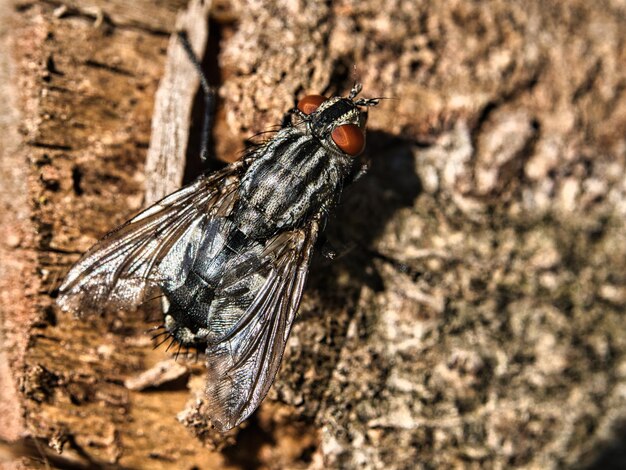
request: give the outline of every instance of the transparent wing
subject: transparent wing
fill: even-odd
[[[222,305],[227,305],[231,296],[234,302],[237,292],[247,291],[252,284],[255,296],[243,314],[218,336],[211,338],[207,348],[207,367],[208,373],[206,391],[208,416],[218,430],[225,431],[241,423],[256,409],[268,392],[280,365],[285,346],[300,300],[308,270],[311,252],[318,234],[318,223],[315,219],[302,229],[282,232],[266,243],[260,255],[261,264],[242,259],[240,266],[229,269],[229,273],[236,272],[236,276],[226,276],[218,291],[224,301]],[[256,279],[260,276],[264,280],[259,283]]]
[[[107,235],[84,255],[70,270],[61,286],[57,302],[63,310],[77,312],[98,311],[135,305],[145,300],[150,292],[164,282],[173,287],[183,283],[196,255],[201,234],[222,220],[232,208],[236,198],[240,165],[234,164],[220,171],[204,177],[159,201]]]

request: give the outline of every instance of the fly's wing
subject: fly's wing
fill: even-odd
[[[211,338],[206,351],[208,373],[206,391],[208,416],[217,429],[223,431],[233,428],[247,418],[258,406],[268,392],[280,365],[285,346],[300,300],[308,270],[312,248],[317,237],[318,223],[313,219],[307,226],[301,229],[282,232],[270,239],[264,246],[256,262],[249,258],[228,270],[220,288],[222,306],[227,309],[229,303],[237,304],[240,293],[252,289],[254,296],[242,315],[219,336]]]
[[[63,310],[76,312],[89,311],[101,311],[111,308],[120,308],[138,304],[146,299],[149,293],[164,282],[171,286],[182,285],[195,258],[202,233],[221,223],[232,207],[236,198],[240,165],[234,164],[220,171],[204,177],[159,201],[107,235],[84,255],[71,269],[60,288],[60,293],[57,302]]]

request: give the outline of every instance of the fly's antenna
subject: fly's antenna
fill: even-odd
[[[362,106],[366,107],[373,106],[377,106],[382,98],[361,98],[361,99],[354,101],[354,104],[358,106]]]
[[[359,81],[355,82],[349,94],[348,99],[352,100],[360,93],[362,89],[362,85]]]
[[[200,84],[203,90],[204,98],[204,113],[201,138],[201,147],[200,158],[204,165],[207,161],[208,157],[209,137],[210,137],[209,130],[214,117],[215,99],[215,94],[214,89],[210,86],[207,78],[202,69],[201,62],[195,54],[185,31],[178,31],[177,35],[190,61],[196,70],[200,80]]]
[[[348,99],[353,100],[355,105],[360,106],[368,107],[369,106],[374,106],[378,105],[380,100],[386,98],[361,98],[355,101],[354,100],[358,94],[362,91],[363,86],[361,82],[356,81],[353,86],[349,94]]]

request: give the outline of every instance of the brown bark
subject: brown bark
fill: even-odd
[[[159,183],[153,170],[143,177],[155,92],[165,69],[168,35],[184,2],[22,2],[0,7],[0,93],[6,110],[1,121],[2,239],[0,246],[0,417],[0,460],[11,452],[14,464],[33,469],[44,464],[138,468],[243,467],[307,468],[590,467],[603,464],[624,465],[625,363],[626,252],[624,218],[626,211],[625,7],[619,2],[490,2],[225,2],[214,5],[206,63],[222,97],[213,134],[215,154],[231,161],[244,138],[277,123],[296,97],[306,92],[346,93],[356,76],[364,84],[364,95],[390,97],[370,112],[367,155],[372,159],[370,173],[349,189],[337,216],[328,223],[328,238],[354,247],[336,262],[316,261],[277,382],[258,412],[240,429],[223,438],[207,432],[206,424],[189,410],[175,419],[203,382],[203,363],[180,362],[187,370],[165,365],[141,375],[169,356],[162,348],[152,351],[143,310],[78,321],[54,307],[54,282],[97,239],[142,206],[144,188]],[[188,119],[193,94],[185,87],[182,123]],[[186,141],[175,158],[165,152],[166,162],[180,163]],[[195,76],[183,86],[198,87]],[[388,259],[407,265],[404,271]]]

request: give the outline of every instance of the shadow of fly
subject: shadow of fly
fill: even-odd
[[[343,188],[362,173],[365,166],[358,157],[364,150],[367,107],[379,104],[377,99],[356,99],[362,87],[357,83],[347,97],[304,96],[287,115],[282,127],[270,138],[249,148],[240,160],[216,172],[206,174],[156,203],[108,234],[88,251],[71,269],[61,286],[57,302],[62,309],[80,314],[123,308],[140,304],[155,294],[163,295],[163,329],[181,346],[206,352],[207,377],[205,395],[209,419],[218,430],[225,431],[237,426],[255,410],[267,394],[277,372],[300,301],[310,263],[312,251],[325,217],[337,203]],[[184,34],[179,34],[182,43],[200,75],[207,103],[201,158],[205,161],[213,94]]]

